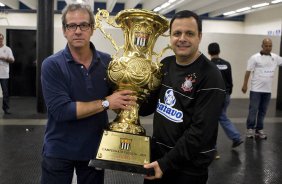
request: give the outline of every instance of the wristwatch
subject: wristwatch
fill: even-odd
[[[110,105],[109,101],[106,99],[102,99],[102,106],[104,109],[105,110],[109,109],[109,105]]]

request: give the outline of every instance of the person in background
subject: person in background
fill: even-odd
[[[173,183],[182,184],[205,184],[208,179],[208,167],[214,158],[215,148],[218,129],[218,119],[221,112],[225,96],[225,89],[224,82],[219,71],[214,64],[209,61],[199,50],[199,45],[202,38],[202,24],[198,15],[188,10],[184,10],[175,14],[171,20],[170,25],[170,41],[171,47],[175,55],[167,57],[162,60],[162,69],[163,77],[160,89],[149,96],[147,102],[141,105],[140,114],[142,116],[148,115],[154,112],[152,144],[151,148],[152,163],[145,164],[143,168],[150,169],[154,169],[155,174],[151,176],[145,176],[144,183],[169,184]]]
[[[8,115],[12,113],[9,112],[9,94],[8,89],[9,71],[9,65],[10,63],[14,63],[15,60],[11,48],[10,48],[4,44],[4,36],[1,32],[0,35],[0,80],[3,97],[2,110],[3,108],[4,114]]]
[[[87,166],[89,162],[96,154],[103,131],[106,127],[108,120],[107,109],[117,110],[120,109],[130,109],[130,105],[135,105],[136,101],[132,91],[126,90],[112,93],[110,86],[107,80],[107,68],[111,58],[109,54],[98,51],[90,40],[94,30],[94,15],[89,5],[77,4],[68,4],[62,12],[62,27],[63,33],[67,41],[66,48],[62,50],[44,60],[42,64],[42,71],[41,76],[43,96],[47,107],[48,119],[44,138],[43,151],[41,184],[71,184],[75,168],[78,184],[102,184],[104,180],[104,171]]]
[[[262,40],[262,50],[255,54],[250,57],[247,64],[247,69],[245,74],[244,81],[242,88],[242,92],[246,93],[248,89],[248,81],[251,74],[252,74],[251,81],[250,93],[249,100],[250,98],[249,111],[246,125],[247,129],[246,136],[248,138],[255,138],[253,137],[264,139],[268,138],[264,131],[264,123],[263,123],[271,97],[271,93],[272,83],[274,75],[275,70],[278,65],[282,66],[282,57],[278,56],[277,54],[271,53],[272,49],[272,41],[269,37]]]
[[[228,106],[230,102],[230,95],[231,97],[233,87],[232,72],[231,66],[229,62],[219,57],[220,52],[220,48],[218,43],[214,42],[215,43],[210,43],[208,46],[208,52],[211,58],[211,62],[212,62],[217,66],[220,71],[225,83],[226,91],[225,101],[223,107],[221,114],[219,118],[219,122],[223,129],[225,133],[232,142],[232,148],[234,148],[242,144],[244,142],[243,141],[239,132],[234,125],[227,116],[227,114],[226,114]]]

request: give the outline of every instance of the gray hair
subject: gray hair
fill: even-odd
[[[61,16],[62,24],[62,25],[65,30],[66,20],[66,15],[68,12],[79,11],[86,11],[89,15],[90,19],[89,21],[91,22],[89,22],[92,26],[91,25],[92,29],[95,23],[94,14],[92,10],[90,5],[84,4],[74,3],[76,4],[70,4],[65,7],[62,11],[62,18]]]

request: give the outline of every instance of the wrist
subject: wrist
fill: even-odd
[[[108,110],[110,105],[109,101],[105,98],[101,100],[101,104],[104,110]]]

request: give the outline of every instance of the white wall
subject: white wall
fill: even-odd
[[[275,31],[280,30],[280,34],[281,36],[282,20],[282,5],[279,6],[275,8],[269,8],[269,9],[248,14],[245,19],[244,24],[244,33],[247,34],[267,35],[271,31]]]
[[[239,34],[244,34],[244,22],[238,21],[231,21],[213,20],[204,20],[202,23],[203,29],[203,33],[222,33]]]
[[[234,90],[232,97],[235,98],[248,98],[248,95],[244,95],[240,90],[242,85],[247,59],[256,52],[260,51],[261,42],[264,37],[266,37],[270,30],[281,30],[282,24],[282,6],[277,7],[264,10],[259,12],[255,12],[247,15],[244,22],[232,21],[208,20],[203,20],[203,38],[199,49],[208,57],[207,52],[207,47],[210,42],[218,42],[221,47],[221,57],[231,62],[233,70]],[[6,29],[24,29],[35,30],[37,22],[37,15],[30,13],[10,13],[4,15],[0,13],[0,31],[5,35],[6,33]],[[61,15],[55,13],[54,18],[54,53],[65,47],[66,41],[62,33],[61,22]],[[99,50],[114,54],[115,52],[110,42],[104,38],[99,30],[97,30],[91,39]],[[121,30],[105,26],[105,30],[113,36],[114,40],[116,40],[118,45],[123,45],[123,36]],[[160,37],[157,42],[154,49],[157,53],[169,43],[168,38]],[[273,44],[273,52],[278,53],[279,55],[280,36],[272,36]],[[276,98],[277,84],[277,71],[276,74],[273,85],[273,91],[272,98]],[[165,56],[172,54],[170,50],[163,55]]]

